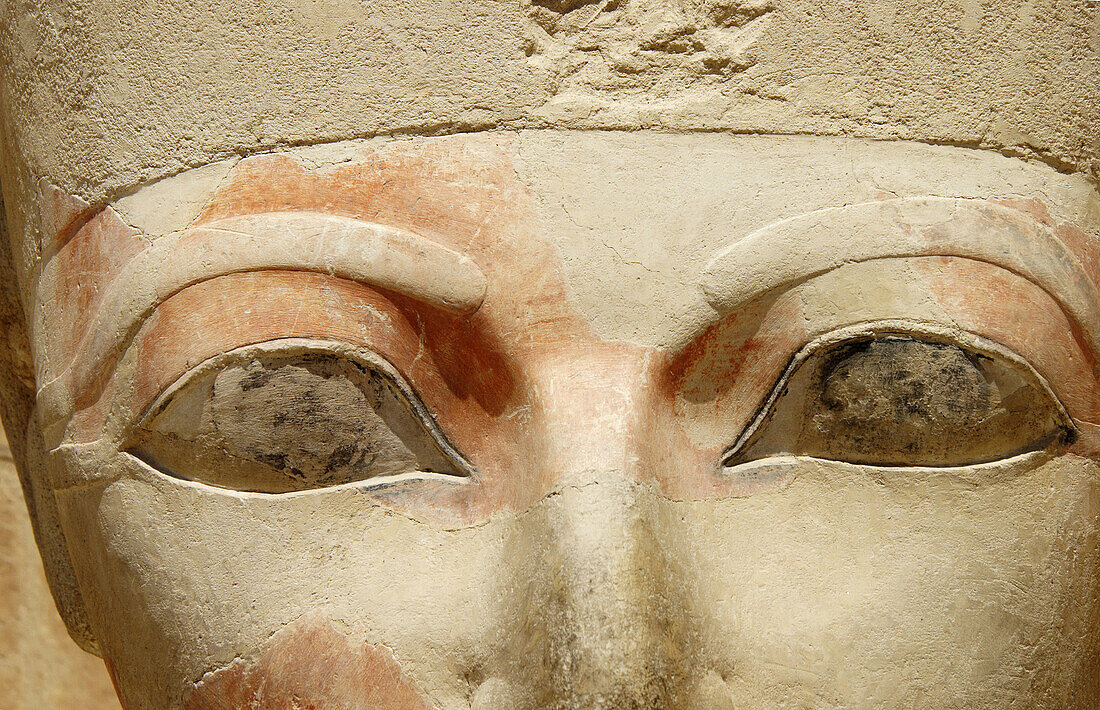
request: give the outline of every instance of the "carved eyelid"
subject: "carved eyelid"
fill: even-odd
[[[951,329],[935,323],[905,319],[890,319],[855,324],[837,329],[816,337],[795,353],[749,423],[738,436],[734,443],[724,450],[719,460],[721,466],[728,466],[727,462],[736,457],[753,439],[775,408],[792,378],[802,365],[818,353],[832,347],[855,341],[894,336],[908,336],[922,341],[956,346],[968,351],[1009,362],[1022,368],[1033,378],[1053,404],[1066,427],[1076,431],[1074,421],[1045,378],[1023,357],[999,343],[966,331]]]
[[[375,371],[394,386],[436,445],[460,469],[462,478],[477,478],[477,470],[449,439],[419,395],[392,363],[379,353],[362,346],[351,345],[345,342],[311,338],[281,338],[242,346],[207,359],[181,375],[156,396],[151,404],[130,425],[124,449],[133,448],[132,437],[171,404],[175,395],[203,376],[255,355],[274,355],[285,358],[297,355],[321,354],[340,359],[352,365],[366,377],[369,371]]]

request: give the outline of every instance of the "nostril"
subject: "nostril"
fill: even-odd
[[[479,664],[461,670],[459,674],[462,680],[469,690],[467,696],[472,698],[476,695],[478,690],[486,681],[487,675],[482,666]]]

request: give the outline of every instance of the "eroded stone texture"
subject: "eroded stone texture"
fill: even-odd
[[[9,2],[2,20],[12,29],[2,51],[8,67],[0,92],[12,115],[50,119],[6,122],[7,166],[28,165],[8,178],[6,190],[21,202],[32,197],[40,176],[98,205],[153,179],[267,146],[312,144],[395,133],[428,134],[515,127],[628,128],[843,135],[979,146],[1038,157],[1062,168],[1094,171],[1097,117],[1095,89],[1097,21],[1091,0],[908,3],[730,2],[713,0],[616,0],[596,3],[478,0],[441,6],[434,2],[398,0],[361,5],[344,0],[299,6],[196,2],[167,7],[86,0],[43,4]],[[28,269],[43,246],[20,215],[11,227],[30,241],[19,267]]]

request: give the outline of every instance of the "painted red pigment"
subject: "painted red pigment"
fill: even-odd
[[[190,287],[165,300],[134,341],[139,353],[131,403],[135,413],[140,413],[167,387],[190,369],[212,357],[241,346],[282,338],[314,338],[355,343],[369,342],[374,349],[398,366],[412,361],[418,351],[418,333],[384,297],[362,284],[317,273],[273,270],[224,275]]]
[[[549,491],[570,462],[551,459],[537,435],[564,423],[582,427],[592,396],[570,370],[574,358],[610,377],[639,372],[640,382],[621,384],[649,388],[646,421],[622,422],[653,461],[638,469],[659,480],[665,493],[696,498],[720,493],[713,475],[716,458],[750,419],[807,333],[795,298],[754,303],[714,326],[680,352],[668,355],[600,339],[573,305],[563,278],[561,254],[540,235],[534,200],[518,180],[504,148],[471,148],[457,138],[423,143],[391,143],[363,153],[356,162],[313,171],[284,156],[258,156],[239,161],[195,222],[200,224],[232,216],[298,209],[343,215],[406,229],[470,256],[488,278],[485,304],[473,316],[453,316],[403,296],[361,286],[339,286],[326,275],[242,275],[192,287],[167,300],[137,342],[142,352],[130,406],[140,410],[176,376],[203,359],[245,344],[283,337],[329,338],[376,349],[409,379],[452,440],[480,472],[479,486],[413,495],[388,494],[394,506],[449,509],[454,521],[474,522],[503,507],[524,508]],[[389,317],[401,333],[395,335],[357,321],[356,299]],[[110,273],[94,263],[94,248],[85,269],[69,270],[91,273],[95,291],[107,289]],[[1051,225],[1049,213],[1040,202],[1005,203]],[[997,294],[978,295],[970,304],[955,304],[956,311],[994,308]],[[1061,224],[1067,243],[1090,257],[1082,236]],[[958,282],[943,282],[937,294],[947,304],[959,290]],[[577,406],[555,396],[551,408],[546,393],[570,387]],[[326,300],[317,296],[327,288],[344,295]],[[1093,410],[1091,388],[1083,411]],[[200,339],[179,337],[180,333],[202,333]],[[98,400],[79,396],[79,404]]]
[[[485,304],[472,316],[452,316],[409,298],[367,287],[381,299],[372,306],[388,315],[402,333],[396,340],[381,329],[351,327],[357,319],[352,297],[321,301],[314,295],[324,277],[272,276],[244,292],[223,278],[188,288],[165,302],[136,344],[142,349],[131,408],[139,409],[187,368],[233,347],[280,337],[326,337],[374,349],[394,364],[416,389],[452,441],[472,461],[479,474],[479,485],[462,488],[421,486],[419,494],[386,492],[386,504],[458,524],[479,520],[501,508],[524,508],[541,498],[561,475],[558,467],[549,467],[532,432],[544,430],[549,416],[576,423],[576,412],[545,410],[539,393],[562,378],[561,373],[543,372],[538,364],[581,348],[599,349],[592,362],[607,363],[610,371],[624,371],[623,361],[646,357],[642,349],[599,340],[571,302],[562,275],[562,260],[554,247],[538,237],[537,210],[502,150],[471,151],[458,140],[439,140],[430,145],[390,144],[364,154],[358,162],[315,172],[281,156],[260,156],[239,162],[197,220],[198,224],[231,216],[274,211],[305,210],[344,215],[408,230],[468,255],[488,277]]]
[[[245,344],[287,337],[325,337],[377,350],[410,380],[448,435],[479,471],[476,485],[428,484],[378,494],[387,505],[460,525],[472,524],[503,508],[523,509],[547,495],[568,471],[614,466],[646,480],[657,480],[666,496],[689,498],[752,493],[715,475],[721,451],[750,419],[807,333],[798,297],[759,300],[708,330],[681,352],[669,354],[599,339],[571,301],[556,248],[538,235],[537,209],[502,151],[470,149],[460,137],[423,143],[391,143],[365,153],[358,162],[315,171],[279,155],[240,160],[196,223],[262,212],[301,210],[348,216],[409,230],[469,256],[488,277],[485,305],[473,316],[452,316],[406,298],[320,274],[262,272],[222,277],[185,289],[165,302],[137,340],[139,369],[132,387],[117,387],[126,404],[140,410],[175,377],[206,358]],[[424,709],[433,707],[404,673],[388,648],[350,637],[327,619],[311,615],[284,628],[253,653],[205,676],[186,699],[186,710]],[[87,310],[109,285],[118,265],[103,260],[117,247],[95,241],[91,222],[72,242],[88,237],[87,251],[72,251],[64,272],[62,297]],[[1014,323],[1020,299],[996,290],[955,306],[990,311],[984,316]],[[954,273],[933,285],[943,303],[964,294]],[[103,232],[125,242],[137,238],[116,228]],[[390,328],[371,321],[378,312],[390,318]]]
[[[975,260],[947,257],[927,257],[912,260],[912,268],[929,287],[934,298],[962,328],[999,343],[1021,355],[1045,378],[1074,417],[1097,421],[1100,416],[1100,394],[1093,371],[1094,365],[1089,347],[1054,299],[1037,285],[1001,268]]]
[[[50,261],[50,267],[41,286],[45,302],[51,295],[58,309],[49,313],[51,332],[59,339],[56,343],[58,351],[67,361],[75,356],[77,347],[85,336],[91,320],[89,316],[99,305],[113,280],[134,257],[148,246],[148,242],[134,229],[124,224],[114,211],[108,208],[102,210],[81,226]]]
[[[433,706],[404,674],[388,647],[364,643],[342,633],[326,618],[309,615],[279,630],[250,660],[237,660],[226,667],[207,674],[188,695],[183,706],[185,710],[395,710],[430,710]]]
[[[471,317],[455,316],[423,305],[409,298],[394,294],[391,299],[410,322],[417,323],[423,332],[423,344],[454,396],[471,404],[493,417],[502,415],[510,406],[514,406],[522,375],[505,351],[490,323],[476,314]]]
[[[658,390],[665,398],[676,401],[681,414],[685,409],[712,410],[712,416],[724,417],[734,429],[745,424],[765,397],[795,351],[804,344],[807,336],[799,299],[788,293],[776,298],[760,299],[718,322],[679,352],[668,357],[657,379]],[[709,447],[725,443],[700,439],[699,443]]]
[[[1071,223],[1057,220],[1051,214],[1046,204],[1037,198],[992,200],[996,204],[1018,210],[1030,216],[1039,223],[1051,228],[1057,238],[1072,251],[1094,283],[1100,278],[1100,251],[1097,235],[1091,235]]]
[[[65,246],[68,242],[82,227],[99,213],[104,208],[92,206],[82,199],[68,195],[56,187],[42,180],[39,185],[39,202],[44,233],[53,235],[54,243],[48,253],[52,255]]]

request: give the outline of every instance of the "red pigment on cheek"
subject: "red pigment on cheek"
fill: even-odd
[[[429,710],[433,707],[404,674],[389,649],[355,641],[336,629],[332,623],[322,617],[310,616],[289,624],[273,636],[253,659],[235,661],[225,668],[207,674],[190,692],[183,706],[185,710],[323,710],[331,708],[345,708],[349,710]]]

